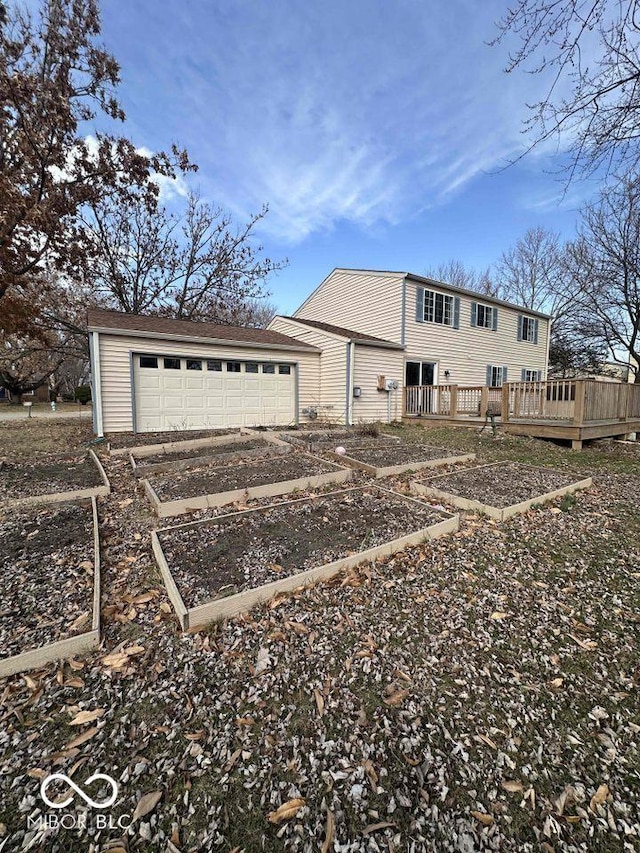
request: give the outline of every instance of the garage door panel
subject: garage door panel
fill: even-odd
[[[240,373],[227,371],[223,364],[223,371],[186,371],[186,359],[181,355],[181,369],[164,369],[164,358],[179,359],[177,355],[168,353],[158,357],[158,368],[139,368],[139,356],[134,356],[134,392],[136,396],[136,426],[139,431],[157,431],[175,429],[198,429],[264,425],[284,425],[295,420],[295,396],[294,367],[289,375],[283,374],[245,373],[244,362]],[[220,356],[213,356],[212,360],[220,361]],[[206,365],[206,357],[201,362]]]

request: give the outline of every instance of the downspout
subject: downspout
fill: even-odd
[[[97,332],[91,332],[89,336],[92,385],[93,417],[93,425],[94,431],[98,437],[103,437],[103,415],[102,406],[101,383],[99,343],[99,336]]]
[[[549,362],[550,346],[551,328],[554,318],[550,317],[547,322],[548,322],[548,327],[546,347],[545,360],[545,365],[544,378],[545,382],[548,378]]]
[[[352,370],[353,348],[354,348],[353,341],[349,340],[346,345],[346,394],[345,417],[345,422],[346,426],[351,426],[352,397]]]

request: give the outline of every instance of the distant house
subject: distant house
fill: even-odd
[[[15,402],[49,402],[49,389],[46,383],[33,391],[28,392],[21,395],[19,400],[15,401],[14,397],[6,388],[0,387],[0,403],[4,402],[8,403]]]
[[[336,269],[320,284],[292,316],[277,316],[265,330],[146,317],[93,308],[87,315],[90,338],[95,430],[99,433],[114,431],[150,431],[240,426],[293,424],[322,418],[343,423],[401,418],[403,411],[403,387],[439,384],[486,385],[497,388],[507,381],[546,379],[549,341],[549,316],[410,273]]]

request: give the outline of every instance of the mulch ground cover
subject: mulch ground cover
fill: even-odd
[[[133,433],[108,433],[104,436],[110,444],[111,448],[116,449],[192,440],[222,435],[239,434],[239,429],[212,429],[210,430],[173,430],[157,432]]]
[[[463,455],[463,451],[458,452],[454,450],[423,444],[406,444],[397,442],[386,444],[382,447],[376,445],[345,447],[349,457],[369,465],[380,468],[414,462],[428,461],[453,457]]]
[[[8,850],[72,853],[107,850],[194,853],[216,850],[352,853],[553,853],[637,853],[640,843],[640,504],[640,446],[600,442],[575,452],[541,440],[415,425],[396,429],[403,439],[477,452],[482,462],[507,459],[557,469],[577,480],[593,475],[595,487],[551,508],[538,508],[500,523],[466,513],[459,532],[351,571],[194,634],[182,634],[161,582],[150,547],[150,531],[157,522],[124,457],[105,462],[114,491],[100,501],[103,566],[103,646],[91,654],[0,681],[0,843]],[[107,811],[114,817],[137,814],[129,829],[99,828],[88,812],[86,829],[41,829],[26,820],[45,810],[39,792],[42,776],[55,771],[71,775],[81,788],[90,774],[101,770],[119,781],[118,802]],[[50,449],[52,426],[35,420],[20,430],[0,432],[3,451]],[[55,422],[55,448],[86,440]],[[63,814],[86,808],[79,798]]]
[[[151,455],[139,456],[132,452],[138,466],[192,459],[197,463],[198,459],[202,457],[221,457],[221,460],[232,459],[236,457],[240,458],[242,454],[257,450],[267,450],[276,446],[271,443],[261,439],[252,439],[248,438],[246,442],[239,442],[230,444],[206,446],[189,450],[171,451]]]
[[[235,463],[226,467],[206,467],[192,470],[182,475],[161,475],[149,477],[149,481],[161,500],[166,501],[195,497],[200,495],[215,494],[232,490],[281,482],[336,471],[336,466],[322,460],[296,454],[288,454],[280,456]]]
[[[89,455],[84,452],[70,454],[53,454],[19,459],[15,461],[10,458],[5,459],[0,466],[0,501],[82,489],[103,485],[98,469]]]
[[[425,486],[439,489],[444,492],[495,507],[502,508],[526,501],[564,487],[576,482],[576,477],[562,472],[549,469],[533,467],[510,462],[505,462],[496,465],[466,468],[454,473],[421,479]]]
[[[93,521],[91,503],[63,504],[54,509],[14,511],[0,515],[0,576],[2,580],[2,598],[0,602],[0,658],[8,657],[91,629],[94,559]]]
[[[265,511],[254,512],[186,528],[178,528],[160,533],[159,537],[169,566],[187,607],[199,606],[223,593],[228,594],[259,586],[336,560],[406,535],[443,520],[444,516],[428,506],[409,502],[396,495],[377,491],[371,492],[357,490],[300,503],[284,504]]]

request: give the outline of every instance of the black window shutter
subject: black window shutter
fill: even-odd
[[[490,387],[491,387],[492,371],[492,365],[487,365],[486,372],[486,385]]]
[[[523,315],[519,314],[518,317],[518,325],[517,340],[522,342],[523,338]]]
[[[539,323],[538,319],[534,319],[534,338],[533,343],[537,345],[538,341],[538,331]]]
[[[472,301],[471,306],[471,326],[475,327],[476,325],[477,327],[477,303]]]
[[[526,369],[522,369],[521,372],[521,381],[526,381]]]
[[[493,331],[497,331],[498,325],[498,311],[497,307],[493,306],[492,311],[492,329]]]
[[[416,312],[416,318],[417,322],[422,323],[424,322],[424,309],[425,293],[425,289],[421,287],[417,287]]]
[[[506,365],[504,365],[503,368],[502,380],[504,385],[507,381],[508,371],[508,369]]]

